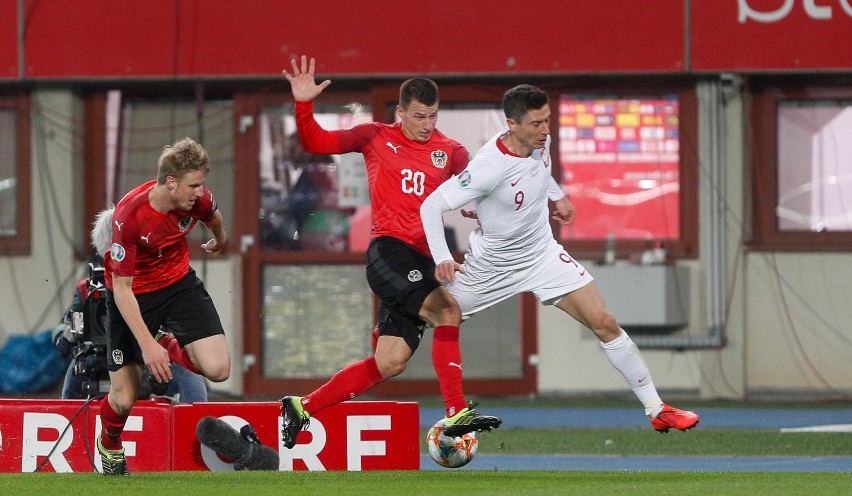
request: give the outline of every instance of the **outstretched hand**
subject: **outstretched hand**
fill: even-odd
[[[311,101],[319,95],[325,88],[331,84],[331,80],[325,80],[321,83],[317,85],[314,78],[315,70],[315,58],[308,59],[305,55],[301,55],[299,65],[299,58],[291,58],[292,72],[288,72],[285,68],[282,72],[291,85],[292,93],[296,102],[304,102]]]

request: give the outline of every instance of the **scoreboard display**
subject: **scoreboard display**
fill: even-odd
[[[679,107],[676,95],[642,99],[592,98],[575,95],[561,95],[559,101],[559,153],[562,170],[562,183],[578,211],[577,219],[573,226],[563,226],[562,238],[597,239],[606,238],[610,232],[620,239],[676,239],[679,235]]]

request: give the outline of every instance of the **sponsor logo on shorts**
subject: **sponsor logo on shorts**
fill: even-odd
[[[126,251],[124,247],[118,243],[113,243],[110,250],[110,255],[112,260],[119,262],[123,261],[126,255]]]
[[[466,187],[470,184],[471,180],[471,174],[468,170],[464,170],[458,177],[458,183],[462,188]]]
[[[117,349],[112,351],[112,359],[114,364],[118,365],[122,365],[123,363],[123,352]]]
[[[417,282],[423,279],[422,273],[418,270],[413,270],[409,272],[408,277],[407,277],[410,282]]]

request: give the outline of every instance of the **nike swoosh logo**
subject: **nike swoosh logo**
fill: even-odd
[[[513,187],[517,185],[521,179],[522,178],[520,178],[515,181],[511,182],[510,183],[510,187]]]

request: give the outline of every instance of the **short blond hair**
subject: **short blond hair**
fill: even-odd
[[[157,178],[158,184],[164,184],[168,175],[180,179],[189,172],[202,171],[205,175],[209,173],[210,169],[210,162],[208,154],[204,148],[193,139],[187,137],[178,141],[171,145],[166,145],[158,160],[158,171]]]

